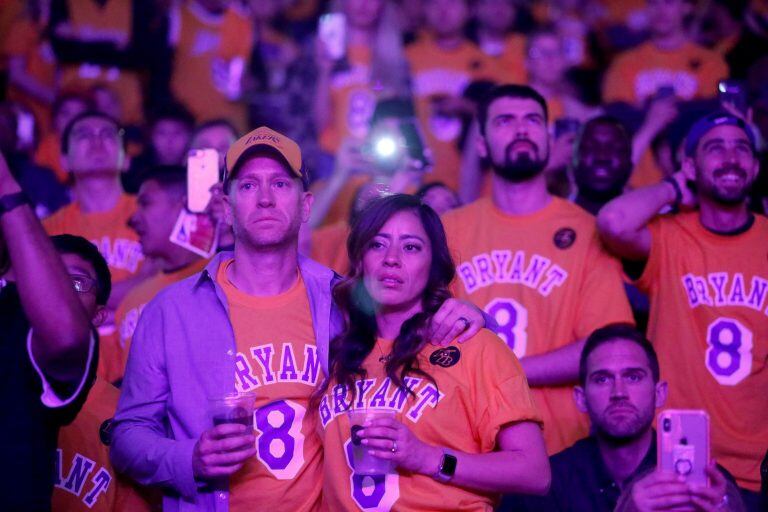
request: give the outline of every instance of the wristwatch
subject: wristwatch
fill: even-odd
[[[434,475],[434,478],[442,482],[447,483],[454,477],[457,464],[457,459],[454,455],[447,451],[444,451],[440,464],[437,471]]]
[[[29,202],[26,195],[22,192],[13,193],[0,196],[0,216],[22,205],[30,203]]]

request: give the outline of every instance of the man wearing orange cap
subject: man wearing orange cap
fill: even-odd
[[[327,366],[329,341],[342,327],[342,320],[332,303],[331,288],[339,278],[330,270],[298,254],[299,226],[308,219],[312,202],[298,144],[281,134],[262,126],[236,141],[227,152],[224,187],[227,222],[232,226],[235,239],[234,252],[219,253],[202,272],[167,288],[145,307],[134,334],[115,422],[111,456],[115,467],[142,483],[165,486],[164,510],[242,511],[246,509],[308,511],[319,510],[322,481],[322,452],[313,428],[309,399]],[[442,320],[432,336],[435,341],[473,333],[485,323],[479,311],[459,301],[450,301],[439,316]],[[213,426],[207,399],[233,393],[255,393],[253,424],[225,423]]]

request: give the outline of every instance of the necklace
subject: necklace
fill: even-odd
[[[379,362],[382,363],[386,364],[391,358],[392,357],[391,353],[385,355],[381,347],[381,343],[377,340],[375,344],[378,349],[380,356],[378,359]]]

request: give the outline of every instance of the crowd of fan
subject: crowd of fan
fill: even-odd
[[[290,259],[308,290],[316,338],[325,337],[330,377],[344,376],[334,340],[351,336],[339,326],[318,332],[311,287],[317,274],[304,255],[362,284],[362,255],[354,246],[383,198],[414,195],[440,215],[456,269],[449,302],[433,313],[435,345],[489,327],[515,351],[538,411],[518,421],[542,424],[552,483],[539,489],[456,479],[457,485],[505,495],[498,509],[502,510],[765,510],[768,472],[768,303],[768,184],[764,167],[768,129],[768,2],[757,0],[27,0],[0,0],[0,156],[0,273],[0,317],[6,378],[0,399],[24,419],[3,427],[3,459],[23,460],[30,445],[12,443],[21,436],[41,439],[26,463],[1,471],[0,502],[5,510],[62,510],[150,510],[162,501],[167,510],[216,510],[221,475],[199,449],[222,441],[201,427],[189,391],[173,379],[205,379],[202,356],[179,341],[180,331],[194,340],[205,308],[176,290],[173,300],[201,308],[166,334],[167,303],[142,316],[147,304],[173,284],[200,274],[218,282],[234,262],[265,244],[247,234],[232,188],[254,159],[273,158],[310,193],[305,209],[292,213],[298,259]],[[706,468],[711,487],[698,491],[656,470],[655,411],[664,406],[705,410],[711,419],[713,464]],[[217,151],[219,177],[204,213],[189,213],[188,154],[203,148]],[[236,363],[238,392],[257,382],[257,349]],[[288,489],[255,507],[313,511],[318,503],[286,500]],[[612,416],[617,402],[638,416],[628,427]],[[150,417],[156,437],[139,437],[129,428]],[[240,511],[249,492],[233,486],[228,508]],[[323,506],[384,510],[354,499]],[[209,245],[191,243],[179,233],[190,225]],[[280,295],[279,278],[253,274],[278,285],[249,295]],[[183,355],[184,365],[162,360],[162,347]],[[243,348],[233,307],[227,330]],[[99,329],[97,344],[79,327],[83,320]],[[35,473],[55,464],[53,483]],[[188,461],[181,439],[198,441]],[[56,337],[65,325],[72,328],[58,349]],[[35,215],[10,214],[25,203]],[[32,383],[20,395],[13,381]],[[30,414],[22,396],[38,402]],[[193,389],[208,393],[208,380]]]

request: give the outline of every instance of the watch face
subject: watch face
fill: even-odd
[[[448,454],[444,454],[441,468],[440,473],[448,477],[453,477],[456,471],[457,459],[454,455]]]

